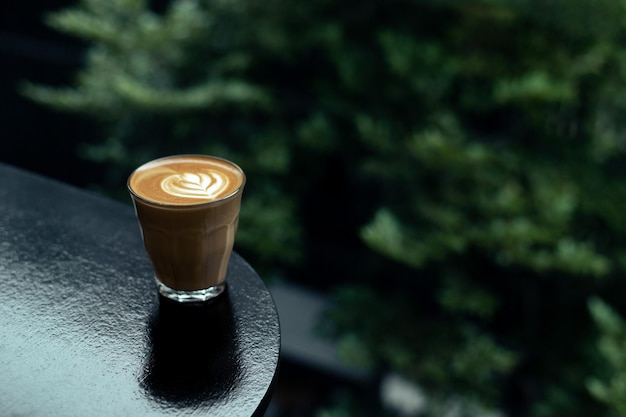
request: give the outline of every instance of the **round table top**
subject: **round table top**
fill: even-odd
[[[277,313],[270,293],[253,269],[235,252],[230,259],[226,293],[205,304],[179,304],[158,296],[132,207],[0,163],[0,403],[5,414],[12,415],[45,416],[101,416],[120,415],[145,416],[178,415],[245,416],[262,415],[268,403],[279,360],[280,332]]]

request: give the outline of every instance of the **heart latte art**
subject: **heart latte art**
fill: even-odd
[[[161,186],[164,191],[174,196],[186,198],[193,198],[202,199],[213,198],[228,189],[229,182],[229,178],[221,172],[217,171],[206,171],[208,172],[194,173],[173,174],[167,177],[162,181]]]
[[[132,192],[146,200],[161,204],[185,205],[196,204],[218,200],[228,197],[242,187],[245,180],[244,174],[238,166],[222,159],[206,156],[197,156],[193,155],[166,158],[150,162],[137,169],[131,176],[129,180],[129,186]]]

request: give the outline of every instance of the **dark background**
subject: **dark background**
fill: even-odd
[[[80,116],[57,112],[34,103],[19,93],[19,84],[26,81],[41,84],[59,86],[69,86],[81,66],[85,49],[81,42],[58,32],[44,24],[46,14],[72,5],[74,1],[62,0],[40,1],[28,0],[17,2],[3,2],[0,7],[0,161],[83,187],[97,180],[98,173],[90,171],[90,165],[77,155],[77,144],[90,139],[99,132],[94,123]]]

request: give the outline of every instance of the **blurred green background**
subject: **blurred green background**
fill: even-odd
[[[626,207],[626,3],[616,0],[410,0],[292,2],[285,0],[83,0],[45,4],[45,13],[34,17],[33,8],[2,5],[3,85],[2,160],[126,201],[125,180],[134,167],[152,158],[175,153],[212,153],[236,161],[249,175],[236,246],[268,282],[289,282],[327,294],[334,301],[320,326],[320,334],[335,341],[344,359],[381,376],[393,371],[422,388],[428,400],[418,409],[399,411],[375,396],[350,393],[319,405],[316,416],[376,415],[463,416],[626,416],[626,329],[625,325]],[[30,35],[49,41],[56,59],[46,60],[40,47],[28,58]]]

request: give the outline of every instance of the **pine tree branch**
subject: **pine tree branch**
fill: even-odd
[[[235,105],[267,109],[271,102],[269,95],[263,89],[241,81],[209,81],[203,84],[185,89],[154,89],[128,78],[119,78],[114,86],[122,99],[145,111],[162,113],[194,111],[199,110],[206,110],[228,105]]]

